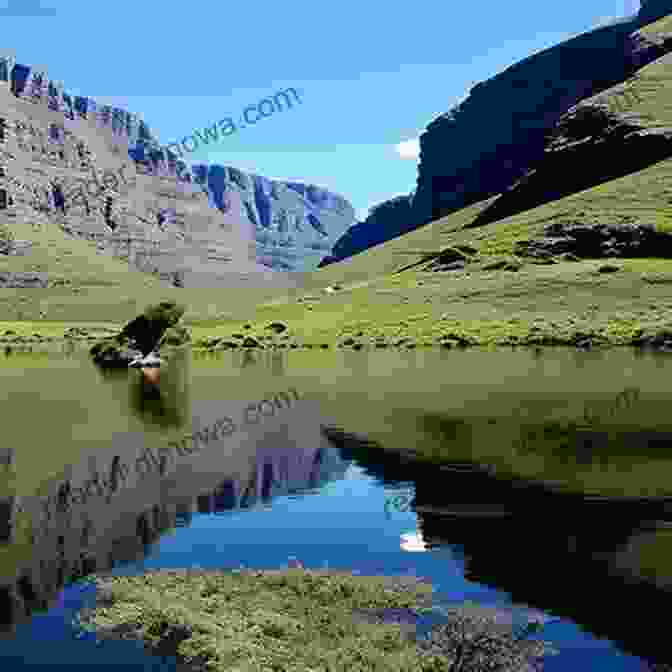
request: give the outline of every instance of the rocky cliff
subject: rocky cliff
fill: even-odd
[[[274,282],[283,280],[271,270],[304,270],[316,266],[323,253],[354,220],[354,211],[346,199],[314,186],[273,181],[221,166],[195,166],[190,169],[169,152],[164,153],[141,117],[110,106],[98,105],[92,99],[68,94],[61,83],[49,80],[45,71],[16,63],[9,57],[0,58],[0,217],[26,224],[26,238],[30,238],[31,227],[59,226],[66,234],[94,240],[99,252],[127,259],[132,268],[154,273],[176,286],[229,286],[237,278]]]
[[[390,239],[469,205],[505,192],[523,178],[542,161],[548,161],[548,141],[561,117],[580,102],[627,80],[641,68],[670,51],[670,36],[644,33],[640,28],[672,12],[671,0],[652,0],[643,3],[639,14],[585,33],[524,59],[497,75],[474,86],[465,100],[431,122],[420,137],[420,154],[416,189],[412,197],[412,208],[403,226],[393,217],[374,217],[351,228],[321,265],[326,264]],[[635,141],[651,157],[664,158],[666,144],[661,138],[655,139],[649,134],[646,140]],[[613,171],[615,175],[636,171],[642,162],[623,150]],[[590,175],[584,171],[574,186],[583,189],[590,185]],[[610,148],[601,154],[603,159],[614,152],[614,139],[612,135]],[[517,211],[507,206],[507,215]],[[535,201],[529,196],[526,203]],[[628,166],[628,157],[634,158]]]
[[[421,149],[416,192],[413,205],[416,224],[424,224],[470,204],[501,193],[527,172],[533,164],[543,158],[547,137],[563,114],[580,101],[625,80],[646,64],[663,55],[664,51],[637,31],[638,20],[625,20],[588,32],[520,61],[496,76],[475,86],[466,100],[432,122],[420,137]]]
[[[412,225],[413,219],[412,206],[412,197],[401,195],[372,207],[364,222],[358,222],[349,228],[345,233],[336,243],[328,256],[322,259],[319,265],[321,267],[349,257],[368,248],[404,234],[416,227]]]
[[[198,165],[193,167],[194,180],[207,192],[211,205],[230,218],[244,222],[244,230],[252,232],[256,245],[256,261],[273,270],[306,271],[316,268],[321,258],[355,220],[355,213],[350,203],[341,196],[315,186],[301,183],[276,181],[257,175],[249,175],[235,168],[218,165]]]

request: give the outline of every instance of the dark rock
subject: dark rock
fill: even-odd
[[[463,347],[473,344],[471,340],[465,336],[458,334],[453,333],[449,333],[441,336],[441,340],[446,341],[451,341],[455,342],[458,346]]]
[[[92,346],[89,351],[95,363],[104,368],[125,368],[136,357],[146,355],[165,346],[182,345],[190,340],[189,331],[179,322],[185,310],[172,301],[147,306],[144,313],[127,324],[118,335],[103,339]],[[77,333],[70,329],[69,334]]]
[[[351,337],[347,337],[341,344],[343,346],[350,346],[355,344],[355,340]]]
[[[184,314],[184,308],[172,301],[168,301],[147,307],[144,313],[127,324],[120,333],[120,338],[127,338],[135,344],[145,356],[154,350],[167,329],[176,325]]]
[[[272,330],[277,334],[282,333],[287,330],[287,326],[284,324],[280,322],[272,322],[271,324],[267,325],[266,329],[268,329]]]
[[[440,264],[431,264],[427,269],[428,271],[441,272],[460,270],[464,270],[465,266],[465,261],[459,260],[444,265]]]
[[[522,268],[522,264],[517,261],[502,259],[487,264],[482,267],[482,270],[486,271],[491,270],[497,270],[518,271]]]
[[[656,231],[654,226],[646,224],[605,225],[601,224],[585,225],[574,225],[570,223],[554,223],[552,228],[548,227],[544,230],[548,237],[535,240],[517,241],[515,248],[518,255],[539,259],[548,259],[557,254],[572,255],[568,258],[575,260],[582,258],[601,258],[606,256],[627,257],[672,257],[672,233]]]
[[[576,240],[570,237],[558,238],[553,237],[534,240],[517,241],[514,245],[514,254],[522,256],[527,256],[545,258],[553,255],[571,252],[576,248]]]
[[[469,245],[465,244],[461,244],[459,245],[455,245],[453,248],[468,255],[475,255],[479,252],[477,249]]]
[[[114,599],[112,585],[103,581],[96,581],[96,608],[105,607],[113,606],[115,600]]]
[[[255,347],[263,347],[263,346],[260,341],[255,338],[248,336],[243,341],[242,346],[250,348]]]
[[[632,341],[633,345],[644,347],[656,348],[656,349],[672,347],[672,332],[665,329],[661,329],[652,334],[642,335],[633,338]]]
[[[360,343],[356,343],[352,346],[354,350],[361,350],[363,347],[364,346]]]
[[[220,347],[228,349],[234,349],[239,347],[240,345],[238,342],[225,340],[222,340],[218,343],[219,347]]]
[[[4,271],[0,273],[0,287],[7,288],[47,288],[49,285],[48,276],[46,273],[28,272],[8,272]]]
[[[620,268],[622,267],[606,264],[599,267],[598,270],[599,273],[608,273],[617,272],[623,269]]]
[[[94,363],[104,368],[127,368],[131,361],[143,354],[139,349],[131,348],[126,344],[120,343],[114,339],[106,339],[106,341],[96,343],[89,352],[93,358]]]

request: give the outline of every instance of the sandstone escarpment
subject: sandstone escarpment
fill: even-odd
[[[65,234],[95,241],[99,252],[127,260],[131,268],[155,274],[176,286],[230,286],[236,279],[269,282],[290,282],[289,278],[272,273],[270,269],[303,270],[304,263],[316,265],[322,253],[354,220],[354,211],[343,198],[311,185],[275,182],[220,166],[197,166],[191,169],[169,152],[164,153],[141,117],[110,106],[100,106],[88,98],[68,95],[61,83],[48,80],[46,72],[16,63],[12,58],[0,58],[0,218],[25,225],[28,240],[33,227],[59,227]],[[300,242],[285,233],[284,228],[305,232]]]
[[[417,224],[423,224],[468,205],[503,192],[544,157],[546,138],[562,115],[582,100],[625,80],[646,64],[662,56],[666,47],[637,32],[638,21],[627,20],[588,32],[523,60],[496,76],[475,86],[466,100],[431,123],[420,138],[421,151],[414,209]]]
[[[577,121],[560,120],[579,103],[621,84],[643,67],[665,56],[672,48],[672,35],[638,29],[672,12],[669,0],[653,0],[643,3],[639,15],[618,20],[526,58],[497,75],[474,86],[465,100],[431,122],[420,138],[421,148],[416,189],[411,198],[412,210],[401,222],[396,212],[370,218],[352,227],[321,265],[337,261],[475,203],[507,192],[478,222],[485,223],[639,169],[669,156],[668,143],[663,130],[651,131],[625,116],[604,114],[606,106],[591,112],[580,110],[585,131],[592,124],[592,140],[584,133],[584,145],[559,148],[559,139],[570,122],[574,133],[580,127]],[[558,181],[554,190],[547,166],[552,154]],[[545,175],[545,195],[538,194],[540,177],[532,177],[534,172]]]
[[[349,257],[373,246],[404,234],[415,228],[412,221],[411,197],[402,195],[379,204],[371,209],[366,219],[351,226],[336,243],[328,256],[319,263],[321,267]]]
[[[346,199],[325,189],[308,184],[273,180],[257,175],[249,175],[235,168],[218,165],[196,165],[193,169],[195,180],[207,193],[211,204],[234,222],[242,216],[251,228],[256,245],[256,261],[271,269],[288,271],[309,270],[315,268],[324,254],[355,220],[355,211]]]

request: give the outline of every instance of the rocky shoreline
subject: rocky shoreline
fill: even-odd
[[[202,352],[216,352],[232,350],[335,350],[368,351],[386,349],[392,350],[437,349],[499,348],[504,349],[526,347],[540,348],[563,347],[581,350],[622,348],[627,347],[645,351],[672,352],[672,329],[665,328],[653,333],[642,333],[629,339],[610,339],[599,333],[576,332],[569,335],[532,333],[522,337],[513,336],[494,342],[453,332],[440,337],[433,341],[404,338],[388,340],[362,335],[357,338],[350,337],[334,342],[302,342],[288,338],[278,341],[265,340],[263,336],[203,337],[191,345],[192,350]],[[33,350],[35,346],[53,346],[87,347],[88,342],[99,342],[101,337],[90,332],[84,327],[74,327],[62,336],[43,336],[38,333],[30,335],[20,335],[10,329],[0,333],[0,346],[14,350]],[[140,352],[131,348],[119,361],[128,362]]]

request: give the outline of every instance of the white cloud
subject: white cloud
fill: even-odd
[[[395,150],[402,159],[417,159],[420,152],[420,147],[419,138],[408,139],[395,145]]]

